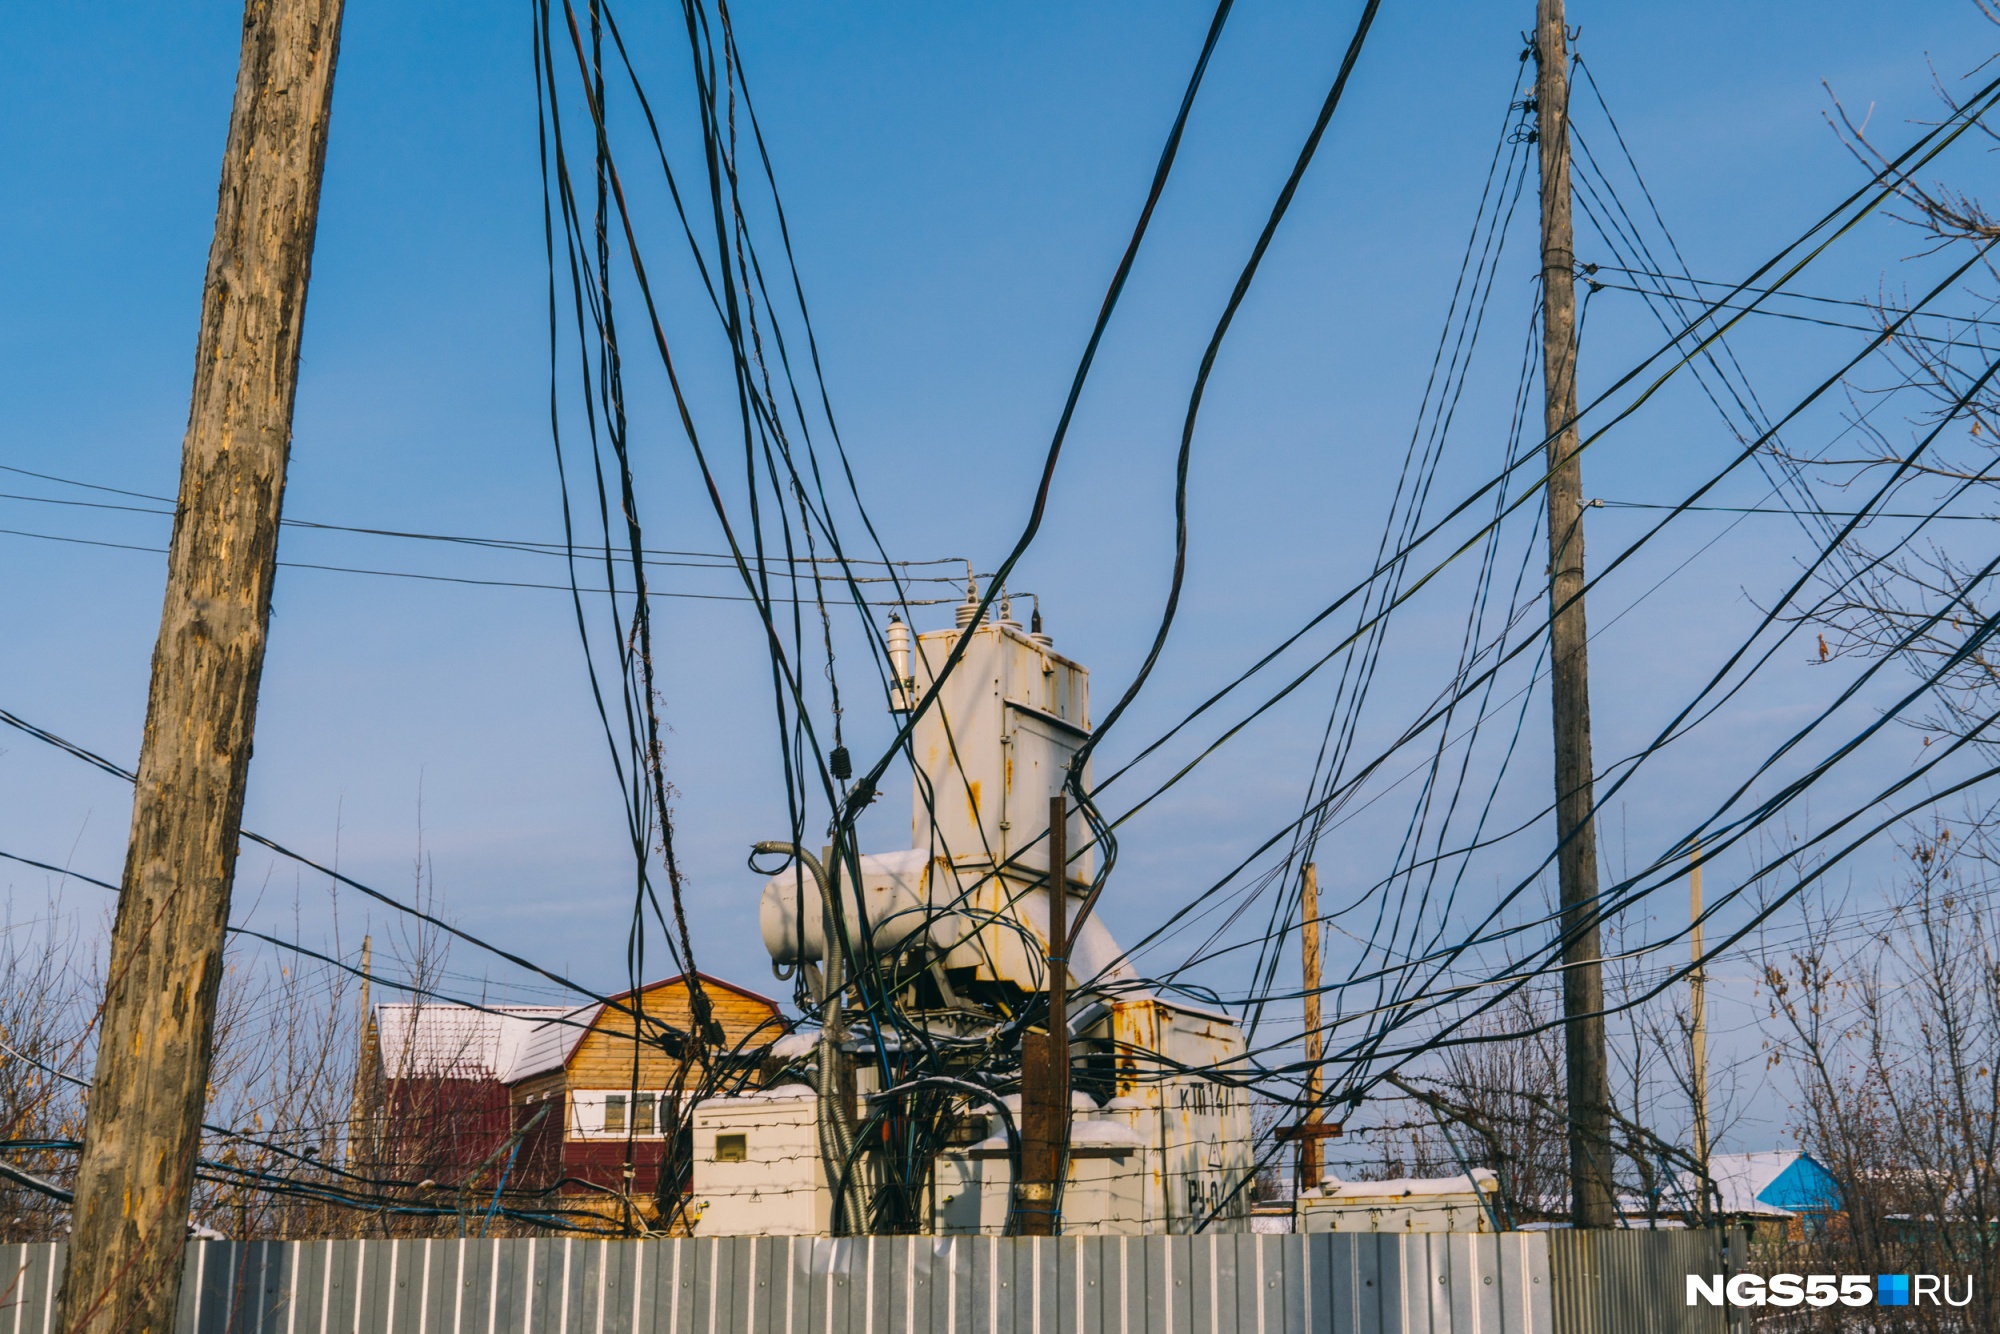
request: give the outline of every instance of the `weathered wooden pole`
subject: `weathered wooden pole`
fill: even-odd
[[[1564,937],[1563,994],[1573,1223],[1580,1227],[1610,1227],[1616,1222],[1600,942],[1586,615],[1582,487],[1578,454],[1574,259],[1571,205],[1566,26],[1564,0],[1538,0],[1536,45],[1546,431],[1550,474],[1547,487],[1552,681],[1559,889]]]
[[[112,939],[98,1049],[73,1208],[73,1234],[58,1304],[58,1327],[67,1334],[171,1334],[210,1069],[214,1014],[265,644],[304,316],[343,6],[341,0],[248,0],[207,275],[160,634],[155,649],[129,845]]]
[[[348,1169],[352,1171],[373,1159],[373,1149],[368,1132],[374,1077],[368,1043],[368,1034],[371,1017],[372,936],[364,934],[361,952],[361,973],[355,1073],[351,1093],[346,1158]]]
[[[1319,920],[1316,863],[1308,863],[1303,871],[1301,908],[1305,1046],[1307,1107],[1302,1120],[1303,1131],[1300,1146],[1298,1191],[1318,1189],[1323,1178],[1323,1146],[1320,1130],[1325,1121],[1322,1108],[1323,1086],[1324,1037],[1321,1031],[1320,981],[1321,925]]]
[[[1047,1035],[1025,1034],[1023,1040],[1021,1177],[1015,1192],[1016,1231],[1021,1235],[1048,1236],[1058,1232],[1057,1206],[1068,1144],[1071,1100],[1066,1004],[1068,951],[1067,896],[1066,799],[1060,793],[1049,800],[1049,911],[1046,955],[1048,996]]]

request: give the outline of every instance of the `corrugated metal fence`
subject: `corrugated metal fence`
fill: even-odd
[[[736,1238],[606,1242],[568,1239],[191,1243],[176,1334],[1266,1334],[1553,1334],[1547,1234],[1380,1235],[1000,1238]],[[47,1244],[0,1247],[0,1334],[51,1334],[61,1251]]]
[[[1730,1334],[1744,1327],[1744,1310],[1686,1303],[1686,1277],[1733,1272],[1728,1259],[1746,1255],[1747,1240],[1739,1229],[1727,1236],[1716,1229],[1694,1230],[1565,1230],[1548,1233],[1555,1334]]]
[[[1727,1334],[1742,1327],[1719,1308],[1685,1305],[1686,1275],[1730,1272],[1744,1240],[1711,1231],[1556,1232],[1491,1235],[1320,1234],[1118,1238],[742,1238],[605,1242],[573,1239],[191,1243],[177,1334],[1266,1334]],[[0,1334],[54,1334],[53,1310],[63,1248],[45,1244],[0,1246]]]

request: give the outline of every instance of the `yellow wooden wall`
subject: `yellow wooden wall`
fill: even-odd
[[[565,1082],[571,1089],[616,1089],[632,1087],[634,1017],[626,1012],[606,1006],[568,1061]],[[746,1047],[763,1046],[783,1033],[776,1005],[712,983],[705,988],[714,1021],[720,1024],[726,1037],[725,1052],[747,1039]],[[635,1000],[627,997],[625,1004],[683,1032],[693,1032],[695,1024],[686,984],[677,981],[648,988]],[[639,1043],[637,1088],[665,1089],[673,1084],[681,1063],[652,1044]]]

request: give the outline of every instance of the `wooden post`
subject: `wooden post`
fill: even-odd
[[[108,962],[107,986],[56,1324],[66,1334],[171,1334],[210,1069],[214,1014],[264,652],[300,348],[343,0],[248,0],[201,314],[190,414],[125,867]]]
[[[1306,1130],[1300,1141],[1298,1191],[1315,1190],[1321,1185],[1323,1174],[1323,1141],[1317,1130],[1323,1123],[1323,1035],[1321,1031],[1320,980],[1321,929],[1319,920],[1316,863],[1308,863],[1304,868],[1301,906],[1303,979],[1307,1109],[1302,1120]]]
[[[375,1073],[372,1066],[368,1038],[371,1015],[369,979],[372,971],[372,937],[364,935],[361,953],[361,981],[356,1066],[351,1096],[346,1159],[350,1171],[373,1158],[373,1152],[368,1133]]]
[[[1056,1081],[1054,1100],[1058,1113],[1056,1180],[1061,1180],[1061,1154],[1067,1148],[1070,1098],[1067,1008],[1069,938],[1067,916],[1068,887],[1066,833],[1066,798],[1060,792],[1049,801],[1049,841],[1050,883],[1048,972],[1049,986],[1048,1028],[1051,1045],[1051,1058]]]
[[[1016,1230],[1020,1235],[1051,1236],[1058,1232],[1057,1198],[1064,1173],[1070,1118],[1069,1054],[1066,1008],[1068,940],[1067,899],[1066,799],[1060,793],[1049,800],[1049,910],[1046,954],[1048,995],[1047,1035],[1028,1033],[1023,1038],[1021,1175],[1015,1191]]]
[[[1563,0],[1538,0],[1536,51],[1542,250],[1545,417],[1550,475],[1547,486],[1552,682],[1559,887],[1565,941],[1563,983],[1573,1224],[1579,1227],[1611,1227],[1616,1221],[1602,980],[1588,670],[1582,490],[1578,452],[1574,267],[1568,123],[1567,35]]]
[[[1691,1079],[1694,1152],[1702,1177],[1707,1178],[1711,1151],[1710,1134],[1708,1075],[1706,1056],[1706,1015],[1703,908],[1703,886],[1701,849],[1698,840],[1692,851],[1690,877],[1691,954],[1692,968],[1690,974]],[[1705,1209],[1707,1187],[1702,1185]]]

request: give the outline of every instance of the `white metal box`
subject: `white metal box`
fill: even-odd
[[[831,1200],[822,1172],[815,1125],[817,1095],[803,1085],[784,1085],[773,1088],[706,1100],[693,1109],[692,1215],[697,1236],[824,1235],[830,1230]]]
[[[1497,1191],[1497,1178],[1487,1169],[1475,1169],[1472,1177],[1333,1183],[1295,1200],[1295,1229],[1302,1233],[1346,1232],[1473,1233],[1492,1231],[1489,1215],[1490,1196]]]

